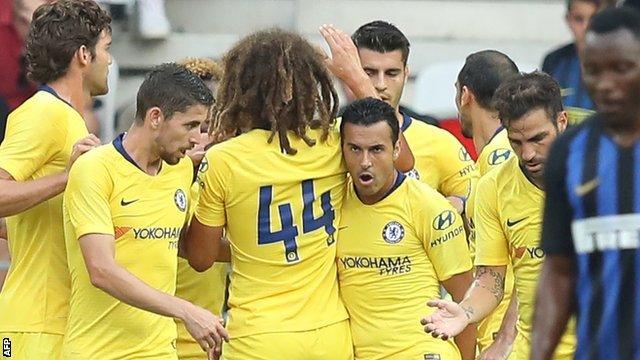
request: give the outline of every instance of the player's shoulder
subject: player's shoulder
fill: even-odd
[[[543,71],[548,72],[552,72],[559,63],[568,58],[571,58],[577,56],[575,45],[574,43],[570,43],[561,46],[553,50],[545,56],[543,63]]]
[[[99,146],[79,156],[75,163],[82,164],[91,164],[104,163],[108,164],[112,163],[116,156],[119,155],[112,144],[108,143]]]
[[[109,143],[90,150],[79,156],[73,164],[71,170],[70,177],[79,171],[85,172],[97,175],[107,173],[116,168],[115,157],[119,155],[111,143]]]
[[[576,125],[570,125],[554,142],[553,147],[556,151],[560,151],[564,152],[567,151],[570,145],[576,138],[581,137],[585,137],[590,131],[596,127],[601,125],[601,120],[600,116],[596,113],[586,119],[580,123]]]
[[[418,210],[430,212],[437,212],[447,207],[449,203],[444,196],[431,186],[423,182],[412,177],[407,176],[404,181],[406,201],[410,202],[411,205],[414,210]]]
[[[42,91],[38,91],[9,114],[8,123],[25,121],[35,126],[48,128],[51,125],[58,127],[66,123],[60,120],[62,117],[75,116],[80,116],[72,107],[49,93]]]

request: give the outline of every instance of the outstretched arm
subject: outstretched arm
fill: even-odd
[[[473,274],[472,269],[466,272],[452,276],[450,279],[443,281],[443,285],[447,292],[452,296],[453,300],[458,302],[463,300],[466,292],[473,282]],[[475,324],[469,324],[462,332],[456,336],[454,340],[460,351],[463,360],[472,360],[475,358],[477,335],[477,330]]]
[[[504,290],[504,281],[506,266],[477,266],[475,280],[469,289],[465,298],[459,304],[451,301],[441,300],[431,300],[426,305],[439,308],[435,313],[422,319],[421,322],[426,332],[431,333],[435,337],[439,337],[444,340],[457,335],[465,329],[468,324],[476,323],[482,320],[494,310],[502,299]]]

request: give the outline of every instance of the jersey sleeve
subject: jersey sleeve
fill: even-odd
[[[470,270],[472,266],[471,259],[462,220],[460,216],[443,196],[434,191],[427,194],[420,200],[423,204],[421,209],[415,216],[414,222],[418,235],[422,240],[428,257],[434,268],[439,281],[445,281],[455,275]]]
[[[467,198],[474,179],[477,178],[476,173],[476,165],[462,144],[451,134],[445,133],[438,156],[442,177],[439,187],[440,192],[446,196],[457,196]]]
[[[94,161],[95,157],[88,157],[84,154],[74,164],[70,172],[68,181],[64,196],[64,205],[76,235],[76,240],[82,236],[90,233],[114,235],[114,229],[109,199],[113,190],[113,182],[108,170],[108,165],[99,161]]]
[[[213,227],[224,226],[226,223],[226,218],[225,199],[228,181],[225,175],[230,174],[230,169],[226,163],[222,160],[220,153],[214,145],[206,154],[200,166],[198,173],[198,182],[200,186],[200,195],[198,203],[195,210],[195,216],[202,224]]]
[[[575,251],[571,227],[573,212],[567,196],[565,179],[566,171],[566,160],[568,157],[568,147],[564,141],[564,136],[556,141],[551,150],[548,159],[550,159],[546,165],[544,177],[546,195],[545,200],[541,246],[547,255],[559,255],[569,257],[575,257]]]
[[[8,119],[4,141],[0,145],[0,168],[6,170],[16,181],[26,181],[58,152],[61,151],[66,141],[66,132],[64,128],[64,121],[54,114],[44,114],[34,109],[12,113]]]
[[[475,265],[493,266],[506,265],[510,262],[508,241],[502,228],[499,213],[500,208],[498,202],[497,188],[493,177],[490,176],[481,178],[476,189],[474,210],[475,216],[474,220],[475,230]]]

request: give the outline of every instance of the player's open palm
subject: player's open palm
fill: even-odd
[[[425,326],[424,327],[425,332],[433,334],[432,336],[441,338],[445,340],[456,336],[465,329],[469,322],[467,315],[462,307],[455,302],[443,300],[433,300],[426,303],[431,307],[437,307],[437,310],[432,314],[423,318],[420,323]]]
[[[363,71],[357,49],[351,38],[341,30],[331,25],[324,25],[320,27],[320,32],[330,48],[332,58],[325,57],[325,62],[330,71],[336,76],[343,80],[357,72]]]
[[[222,342],[229,340],[228,334],[220,318],[214,315],[207,310],[192,304],[186,309],[183,321],[187,330],[191,335],[200,345],[203,350],[211,355],[215,353],[220,353],[222,348]]]

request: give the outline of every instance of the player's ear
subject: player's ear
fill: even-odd
[[[162,111],[159,107],[151,107],[151,108],[147,110],[146,114],[145,123],[147,120],[152,128],[153,129],[157,129],[160,125],[164,118]]]
[[[466,105],[470,104],[472,100],[476,100],[474,95],[469,88],[465,85],[461,87],[460,92],[460,107],[466,106]]]
[[[568,124],[568,116],[566,111],[562,111],[558,113],[556,121],[556,126],[559,132],[563,132],[566,128]]]
[[[398,139],[395,143],[394,145],[392,157],[395,162],[399,157],[400,153],[400,140]]]
[[[84,45],[81,45],[76,51],[75,55],[77,59],[79,64],[82,66],[86,66],[91,63],[93,57],[88,47]]]

